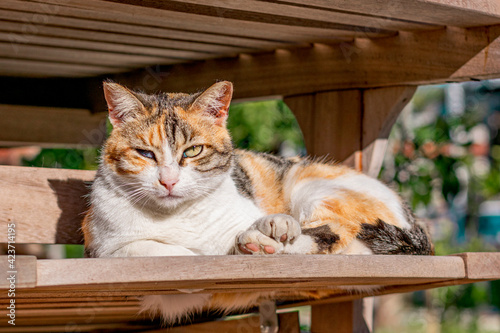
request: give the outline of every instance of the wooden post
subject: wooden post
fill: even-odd
[[[311,313],[311,332],[314,333],[368,333],[372,331],[372,320],[371,316],[373,303],[369,297],[364,305],[365,300],[361,299],[347,302],[313,305]]]
[[[288,97],[284,100],[294,113],[302,130],[308,154],[317,156],[328,155],[336,160],[341,161],[373,177],[377,177],[381,167],[387,145],[387,139],[393,125],[402,109],[410,100],[416,90],[415,86],[398,86],[372,89],[356,89],[325,92]],[[312,306],[312,332],[370,332],[372,328],[371,314],[373,310],[373,299],[365,299],[335,304],[318,305]]]

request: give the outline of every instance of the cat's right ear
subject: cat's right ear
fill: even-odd
[[[104,93],[108,108],[110,121],[114,127],[120,126],[125,120],[144,108],[143,104],[140,102],[130,90],[114,82],[104,82],[103,85]]]

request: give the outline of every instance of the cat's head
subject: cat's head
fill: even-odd
[[[102,161],[107,172],[118,181],[118,190],[128,196],[130,200],[138,204],[153,202],[161,206],[170,208],[208,194],[220,185],[231,169],[233,148],[226,124],[233,88],[230,82],[224,81],[215,84],[203,92],[195,94],[167,93],[151,95],[134,92],[118,84],[110,82],[104,82],[104,92],[113,129],[104,147]]]

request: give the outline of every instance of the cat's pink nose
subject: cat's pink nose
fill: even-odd
[[[170,192],[171,192],[174,186],[178,181],[178,179],[168,180],[161,180],[161,178],[159,182]]]

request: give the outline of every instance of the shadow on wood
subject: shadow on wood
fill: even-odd
[[[57,244],[83,244],[83,234],[81,230],[81,226],[84,215],[88,207],[86,197],[89,193],[91,183],[80,179],[70,178],[66,180],[54,179],[48,179],[49,185],[57,197],[57,203],[61,211],[57,224],[55,240]]]

